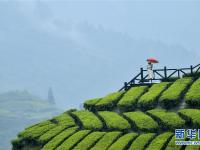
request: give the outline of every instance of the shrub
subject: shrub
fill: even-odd
[[[45,145],[44,146],[42,149],[43,150],[53,150],[61,144],[61,143],[75,132],[76,132],[78,128],[76,127],[71,127],[73,128],[69,128],[62,132],[56,136]]]
[[[64,125],[70,127],[71,126],[75,126],[76,125],[73,119],[69,114],[65,112],[66,113],[62,113],[62,114],[57,116],[50,120],[53,122],[60,125]]]
[[[99,102],[101,98],[94,98],[96,99],[91,99],[84,102],[84,108],[92,111],[95,110],[95,106],[97,102],[98,103]]]
[[[55,136],[61,132],[65,129],[66,129],[66,126],[62,126],[64,125],[60,126],[57,126],[54,128],[48,131],[39,137],[39,143],[42,143],[43,144],[47,142]]]
[[[146,131],[155,131],[158,127],[157,121],[156,123],[151,117],[140,111],[135,111],[137,112],[132,112],[124,113],[125,116],[132,122],[134,127],[137,127],[135,128],[141,130]]]
[[[134,87],[127,91],[118,103],[117,106],[122,109],[129,110],[134,109],[136,107],[138,99],[140,98],[140,96],[146,92],[148,88],[147,86],[140,86],[138,87]]]
[[[102,123],[94,113],[87,111],[83,110],[81,111],[77,111],[72,113],[74,116],[75,117],[77,118],[79,122],[81,122],[82,127],[85,129],[101,129],[103,128],[103,124]]]
[[[102,119],[103,119],[105,123],[107,128],[113,130],[111,129],[123,130],[127,130],[131,128],[131,127],[127,120],[122,117],[118,114],[114,112],[104,111],[99,111],[98,113]]]
[[[123,92],[116,92],[112,93],[106,96],[99,101],[97,102],[95,106],[97,110],[109,110],[113,108],[114,108],[114,105],[115,107],[117,103],[122,96],[123,94]]]
[[[177,138],[176,140],[174,135],[171,140],[169,142],[166,148],[166,150],[180,150],[184,147],[181,145],[177,145],[176,146],[175,141],[179,141],[178,140]]]
[[[158,121],[158,122],[162,127],[164,129],[168,129],[175,130],[173,129],[184,127],[185,123],[185,121],[179,117],[176,113],[172,112],[167,112],[166,110],[162,109],[155,109],[147,111],[148,114]]]
[[[188,78],[184,78],[176,80],[166,91],[164,91],[159,99],[160,104],[164,107],[166,108],[170,108],[175,106],[179,104],[180,101],[183,96],[184,93],[188,86],[192,83],[192,78],[190,77],[186,77]]]
[[[155,84],[151,87],[147,93],[146,93],[139,99],[138,104],[142,109],[151,109],[155,107],[157,103],[159,97],[163,91],[167,89],[167,87],[171,84],[167,82],[163,82],[161,83]]]
[[[200,110],[198,109],[181,109],[183,110],[179,110],[179,112],[178,112],[181,117],[182,115],[182,119],[183,117],[188,123],[193,125],[193,126],[197,128],[200,127]]]
[[[109,150],[122,150],[127,149],[129,145],[138,135],[137,133],[129,133],[127,134],[126,134],[118,139],[116,142],[111,145],[112,146],[107,149]]]
[[[121,132],[113,131],[114,132],[109,132],[104,135],[96,144],[93,148],[90,149],[92,150],[107,150],[110,145],[118,138],[121,136]]]
[[[164,133],[159,135],[155,138],[154,139],[147,148],[147,150],[159,150],[164,149],[166,145],[169,141],[170,139],[173,135],[174,134],[170,132],[166,132]]]
[[[151,140],[154,138],[156,134],[154,133],[145,133],[147,134],[142,134],[134,140],[129,149],[130,150],[144,150]]]
[[[196,107],[200,107],[200,78],[194,82],[188,92],[186,93],[185,98],[184,97],[186,103],[192,106]]]
[[[78,143],[86,136],[92,131],[88,130],[82,130],[80,131],[79,131],[74,134],[65,140],[60,146],[55,149],[57,150],[69,150],[71,149]]]
[[[94,132],[92,133],[87,136],[79,143],[78,144],[77,146],[72,149],[75,150],[87,150],[91,148],[105,133],[106,132]]]

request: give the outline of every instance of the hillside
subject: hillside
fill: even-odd
[[[136,86],[131,88],[127,91],[116,91],[102,97],[89,100],[84,103],[84,110],[69,110],[49,120],[47,120],[31,126],[19,133],[17,139],[13,140],[12,142],[14,150],[36,149],[49,150],[65,150],[69,149],[80,150],[86,150],[90,149],[95,150],[126,150],[124,149],[137,150],[144,149],[153,150],[168,149],[166,150],[195,149],[200,149],[200,146],[179,146],[175,145],[175,129],[195,129],[200,127],[200,77],[184,77],[171,82],[162,82],[147,86]],[[185,137],[187,141],[191,139]]]
[[[12,91],[8,92],[2,93],[0,95],[0,130],[1,128],[0,135],[0,149],[5,150],[9,150],[11,147],[10,140],[14,138],[18,132],[27,126],[35,122],[41,121],[45,119],[47,119],[61,112],[56,106],[49,103],[48,101],[40,99],[39,97],[33,95],[26,91]]]

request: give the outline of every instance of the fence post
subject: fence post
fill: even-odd
[[[124,82],[124,90],[127,90],[128,89],[127,82]]]
[[[165,65],[164,70],[164,76],[166,80],[167,77],[167,67]]]
[[[190,67],[191,71],[191,75],[193,75],[193,66],[191,65]]]
[[[141,76],[141,81],[143,84],[143,77],[144,79],[143,72],[143,68],[140,68]]]

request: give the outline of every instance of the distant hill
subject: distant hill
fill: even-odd
[[[0,149],[5,150],[10,149],[10,140],[15,137],[17,132],[27,126],[35,122],[50,118],[51,117],[61,112],[61,110],[56,107],[56,106],[49,103],[49,102],[29,93],[30,92],[24,91],[8,91],[10,92],[1,93],[0,96],[0,145]]]

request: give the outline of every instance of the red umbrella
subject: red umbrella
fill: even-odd
[[[148,58],[147,61],[153,63],[159,63],[159,61],[157,59],[153,58]]]

